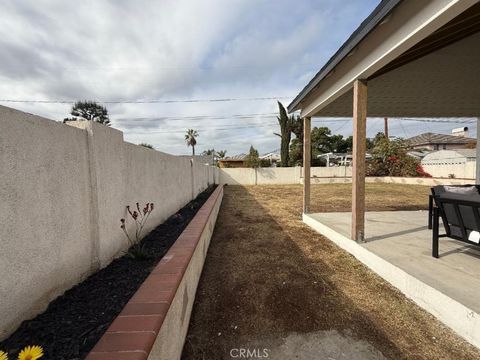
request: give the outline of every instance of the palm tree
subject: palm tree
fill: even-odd
[[[221,150],[216,152],[218,158],[222,159],[226,156],[226,152],[228,151],[225,150]]]
[[[215,149],[206,149],[208,150],[204,150],[201,155],[207,156],[214,155],[215,153]]]
[[[199,136],[197,131],[193,129],[188,129],[185,135],[185,140],[187,144],[187,146],[191,146],[192,148],[192,156],[195,156],[195,145],[197,144],[196,137],[198,137]]]

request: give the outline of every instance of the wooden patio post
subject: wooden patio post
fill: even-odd
[[[365,222],[365,176],[366,140],[366,127],[367,105],[367,85],[366,81],[357,79],[354,83],[353,92],[353,143],[352,156],[353,160],[352,179],[352,221],[351,238],[356,241],[362,242],[364,240]]]
[[[311,117],[304,117],[304,129],[303,152],[303,167],[304,171],[303,198],[303,213],[305,214],[309,213],[310,203],[310,177],[311,155]]]

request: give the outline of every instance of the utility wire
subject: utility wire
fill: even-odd
[[[213,120],[236,119],[264,118],[276,118],[276,113],[261,113],[257,114],[244,114],[222,115],[207,115],[185,116],[176,116],[168,117],[170,116],[152,117],[128,118],[124,118],[116,119],[116,121],[124,122],[127,121],[173,121],[196,120]]]
[[[276,122],[264,122],[262,123],[246,123],[226,125],[219,127],[216,125],[208,126],[207,124],[196,129],[200,131],[204,130],[207,131],[222,131],[253,128],[266,127],[271,127],[279,124]],[[249,119],[248,116],[257,115],[263,115],[261,114],[235,114],[227,117],[211,117],[207,115],[192,116],[183,118],[179,117],[172,120],[206,119],[211,120],[229,119],[236,118]],[[161,134],[184,133],[185,129],[176,127],[166,130],[155,131],[155,130],[144,133],[136,133],[139,134]],[[340,122],[344,123],[332,130],[332,133],[337,133],[347,125],[352,119],[344,119],[336,118],[338,119],[323,120],[323,122]],[[401,129],[406,137],[409,136],[403,124],[404,121],[411,122],[417,121],[417,119],[397,119],[400,120],[396,123]],[[152,120],[170,120],[171,118],[166,117],[164,118],[152,118]],[[373,122],[371,122],[369,128],[373,128]],[[453,121],[438,121],[441,122],[449,123]],[[271,118],[270,114],[262,114]],[[398,126],[392,126],[392,128],[397,128]],[[256,120],[252,116],[251,120]]]
[[[275,119],[279,115],[275,113],[259,113],[257,114],[247,114],[217,115],[177,116],[146,117],[132,118],[126,118],[114,119],[121,123],[132,121],[175,121],[198,120],[229,120],[242,119],[246,120],[251,119]],[[437,123],[447,123],[445,124],[454,123],[467,124],[476,122],[476,120],[471,120],[459,119],[453,120],[431,119],[400,118],[399,118],[393,120],[399,124],[403,121],[411,122],[430,123],[432,122]],[[328,123],[343,122],[342,128],[347,124],[352,122],[352,119],[344,118],[338,118],[324,119],[316,118],[311,120],[323,123]],[[373,124],[373,120],[377,118],[373,118],[368,121],[371,128],[378,124]]]
[[[108,101],[104,101],[96,100],[100,103],[107,104],[139,104],[162,103],[166,104],[169,103],[188,103],[211,102],[223,102],[246,101],[278,100],[279,99],[288,99],[293,98],[290,96],[281,96],[277,97],[261,97],[239,98],[227,98],[205,99],[180,99],[164,100],[160,99],[140,100],[124,100]],[[77,101],[71,100],[41,100],[19,99],[0,99],[0,102],[7,103],[35,103],[58,104],[72,104]]]
[[[262,127],[266,127],[274,125],[273,123],[271,124],[252,124],[244,126],[237,126],[218,128],[206,128],[198,129],[198,131],[207,130],[211,130],[220,131],[229,130],[242,129],[251,128]],[[186,129],[173,129],[175,130],[163,131],[150,131],[147,133],[141,133],[143,135],[154,134],[163,134],[180,133],[184,133]],[[136,134],[140,134],[140,133],[136,133]]]

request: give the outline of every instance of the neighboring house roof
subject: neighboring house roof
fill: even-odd
[[[433,151],[429,151],[411,150],[413,151],[408,151],[407,154],[408,155],[418,159],[422,159],[423,158],[427,155]]]
[[[358,45],[372,30],[388,16],[395,6],[399,4],[402,0],[382,0],[378,6],[373,11],[360,25],[347,40],[329,60],[314,77],[294,99],[288,106],[288,112],[294,111],[299,103],[306,97],[308,93],[312,90]]]
[[[466,144],[476,142],[476,139],[461,136],[457,136],[446,134],[439,134],[433,133],[427,132],[429,133],[424,133],[407,139],[406,141],[412,146],[418,146],[436,144]]]
[[[267,159],[276,160],[280,160],[281,158],[280,154],[272,152],[270,153],[265,154],[261,156],[260,155],[260,159]]]
[[[244,161],[247,155],[243,153],[241,154],[240,154],[233,156],[217,160],[220,161]]]

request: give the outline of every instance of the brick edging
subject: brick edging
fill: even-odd
[[[218,197],[223,193],[223,186],[219,185],[210,196],[172,246],[135,293],[89,354],[85,360],[146,360],[148,357],[188,266],[211,214],[217,202]]]

